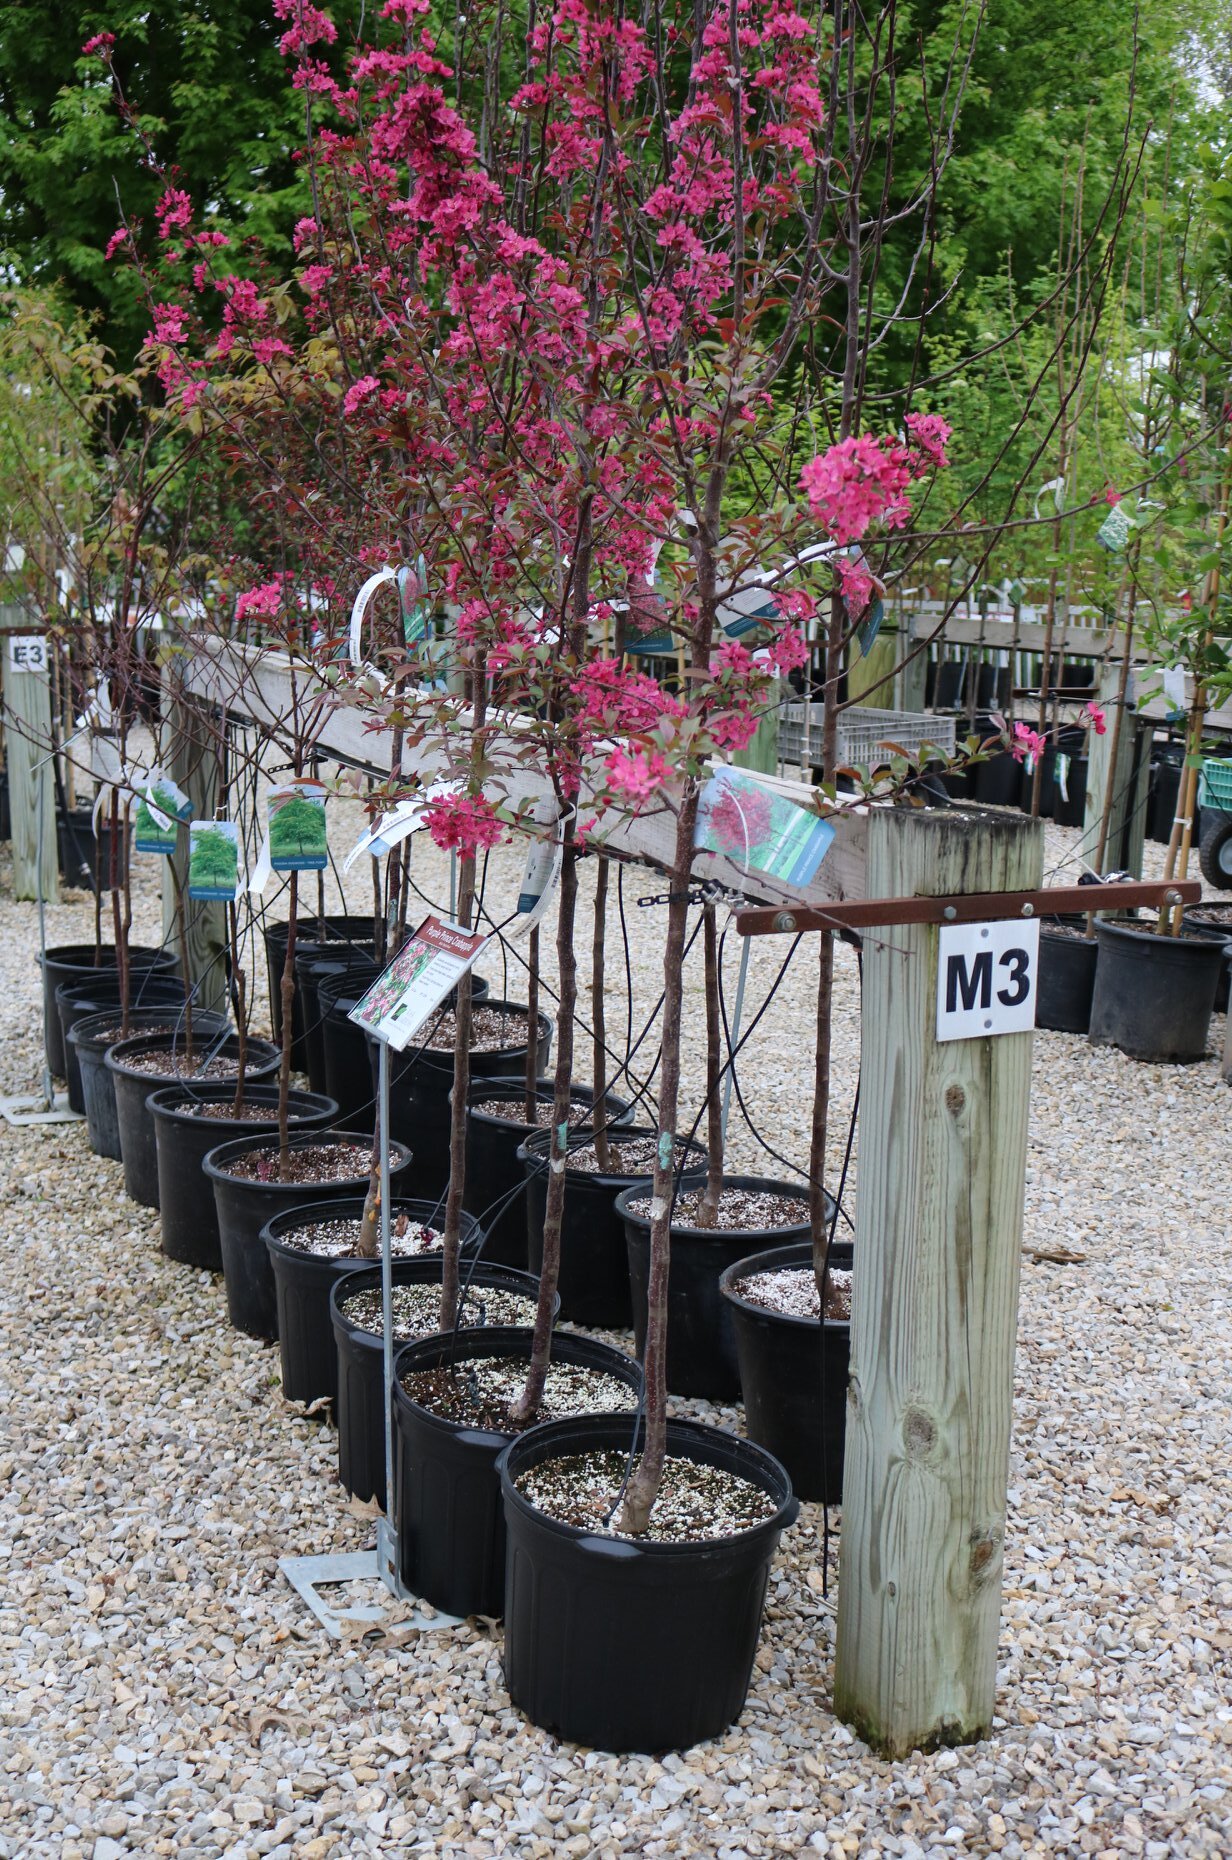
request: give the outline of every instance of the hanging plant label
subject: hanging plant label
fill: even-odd
[[[883,600],[878,596],[872,603],[866,616],[857,629],[856,637],[860,647],[862,657],[867,658],[876,641],[884,619],[885,609]]]
[[[431,1014],[444,1002],[486,946],[488,937],[431,916],[425,919],[349,1015],[350,1019],[396,1051],[403,1051]]]
[[[727,766],[717,769],[701,793],[694,843],[699,850],[728,857],[747,871],[752,867],[796,888],[811,882],[836,836],[833,826],[740,772]]]
[[[191,818],[192,806],[188,797],[175,783],[165,776],[152,777],[137,805],[134,823],[134,850],[140,853],[154,853],[169,857],[176,850],[179,825]]]
[[[237,823],[215,820],[192,820],[189,830],[188,896],[195,899],[235,902],[239,890],[239,831]]]
[[[427,599],[427,570],[425,560],[421,553],[414,567],[403,566],[398,569],[395,577],[402,622],[404,642],[408,647],[414,645],[427,635],[431,608]]]
[[[539,801],[532,817],[541,834],[532,840],[528,851],[518,898],[516,914],[506,928],[506,935],[518,938],[529,934],[545,915],[559,879],[563,863],[564,833],[568,821],[574,817],[574,809],[558,817],[555,798]]]
[[[289,782],[270,790],[267,803],[269,862],[272,871],[285,872],[324,870],[328,861],[324,786],[318,782],[306,780]]]
[[[1096,539],[1102,547],[1114,554],[1121,553],[1125,548],[1134,527],[1133,519],[1122,501],[1111,508],[1097,532]]]

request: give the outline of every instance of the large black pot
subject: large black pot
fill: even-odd
[[[70,1066],[77,1074],[90,1144],[95,1153],[119,1161],[122,1155],[114,1077],[106,1065],[107,1052],[120,1040],[116,1030],[122,1019],[119,1004],[98,1008],[76,1020],[70,1028],[66,1045]],[[129,1012],[130,1037],[149,1041],[167,1033],[173,1037],[179,1027],[183,997],[161,1005]],[[205,1015],[203,1032],[221,1033],[226,1021],[219,1015]]]
[[[1066,789],[1069,790],[1068,765],[1085,748],[1086,732],[1068,725],[1059,732],[1056,739],[1047,742],[1043,754],[1043,765],[1041,774],[1039,816],[1043,818],[1054,818],[1061,797],[1057,779],[1058,759],[1065,756],[1067,763]],[[1024,760],[1020,776],[1020,804],[1024,812],[1030,812],[1034,785],[1034,769],[1029,771]],[[1081,813],[1078,821],[1071,821],[1067,824],[1081,824]],[[1085,794],[1085,771],[1083,778]]]
[[[975,765],[975,795],[978,802],[985,805],[1018,806],[1021,793],[1022,771],[1019,761],[1007,750],[995,751]]]
[[[384,1384],[383,1339],[380,1333],[361,1328],[347,1316],[345,1301],[360,1291],[381,1288],[381,1269],[376,1267],[349,1274],[332,1288],[329,1303],[335,1343],[337,1378],[338,1473],[343,1488],[364,1502],[374,1500],[385,1509]],[[537,1300],[539,1283],[531,1275],[511,1267],[468,1262],[462,1276],[468,1291],[462,1303],[462,1326],[468,1328],[482,1323],[483,1292],[496,1289],[518,1292]],[[394,1286],[439,1283],[442,1260],[438,1257],[393,1261],[390,1275]],[[395,1337],[395,1356],[403,1343],[415,1340]]]
[[[1232,939],[1232,904],[1201,903],[1184,911],[1184,923],[1188,929],[1213,941],[1226,943]],[[1229,963],[1225,962],[1221,967],[1214,1002],[1214,1013],[1225,1014],[1229,1007],[1230,986]]]
[[[1156,749],[1152,762],[1147,834],[1153,840],[1166,845],[1170,840],[1174,821],[1177,811],[1181,777],[1183,772],[1185,751],[1183,745],[1163,744]],[[1193,837],[1195,843],[1199,836],[1195,830]]]
[[[320,980],[349,977],[358,994],[364,993],[379,971],[369,945],[353,946],[345,951],[332,951],[329,945],[311,944],[297,948],[295,961],[296,993],[304,1025],[303,1034],[306,1071],[312,1090],[325,1090],[325,1066],[322,1018],[324,1009],[318,993]]]
[[[366,1036],[363,1029],[348,1017],[363,993],[358,976],[350,975],[339,979],[329,977],[318,980],[318,1000],[322,1014],[322,1040],[326,1089],[340,1104],[340,1116],[350,1128],[375,1130],[376,1097]]]
[[[204,1173],[213,1184],[230,1323],[237,1329],[271,1341],[277,1338],[277,1302],[272,1266],[261,1233],[268,1222],[289,1209],[366,1193],[369,1172],[317,1183],[243,1179],[230,1173],[227,1165],[243,1154],[270,1146],[269,1131],[220,1144],[203,1158]],[[291,1138],[291,1149],[326,1141],[370,1146],[370,1133],[332,1129],[326,1133],[297,1134]],[[390,1142],[390,1179],[399,1179],[410,1163],[411,1153],[403,1144]]]
[[[556,1522],[536,1510],[516,1488],[519,1477],[544,1461],[572,1454],[628,1449],[633,1434],[627,1417],[597,1416],[544,1424],[512,1443],[500,1459],[500,1478],[508,1539],[505,1609],[504,1668],[511,1699],[533,1723],[561,1739],[614,1753],[675,1751],[718,1736],[742,1713],[752,1673],[769,1575],[782,1532],[796,1520],[799,1508],[785,1470],[764,1449],[719,1430],[679,1421],[667,1423],[667,1453],[720,1467],[760,1487],[775,1502],[774,1516],[737,1535],[690,1545],[608,1537]]]
[[[404,1054],[390,1054],[390,1132],[415,1147],[415,1186],[418,1193],[429,1197],[445,1193],[449,1179],[450,1099],[453,1081],[453,1050],[434,1049],[416,1050],[413,1043]],[[523,1070],[526,1058],[527,1021],[525,1008],[505,1001],[485,1001],[487,1010],[510,1010],[510,1045],[493,1051],[470,1053],[471,1079],[498,1077]],[[536,1070],[541,1070],[547,1058],[552,1029],[550,1020],[540,1013]],[[373,1092],[376,1088],[378,1056],[377,1043],[369,1041]]]
[[[1115,1045],[1134,1059],[1158,1063],[1188,1063],[1204,1058],[1215,993],[1228,948],[1224,943],[1197,936],[1171,937],[1099,919],[1095,929],[1100,946],[1088,1036],[1095,1045]]]
[[[373,919],[371,915],[323,915],[296,916],[296,951],[312,947],[314,954],[324,954],[326,949],[342,951],[352,947],[372,953]],[[281,1041],[282,1015],[281,983],[286,959],[289,924],[284,920],[265,925],[263,933],[266,953],[271,1019],[275,1042]],[[302,1003],[297,990],[292,1002],[292,1068],[301,1071],[306,1069],[305,1028]]]
[[[273,1268],[284,1398],[309,1403],[324,1397],[337,1402],[338,1372],[330,1303],[333,1288],[340,1280],[371,1269],[371,1261],[354,1257],[332,1258],[311,1254],[286,1244],[282,1237],[314,1221],[362,1217],[366,1199],[363,1195],[294,1207],[270,1220],[260,1232]],[[402,1200],[391,1203],[391,1220],[405,1213],[411,1222],[440,1229],[444,1222],[439,1204],[418,1200]],[[469,1216],[462,1215],[459,1246],[464,1259],[482,1244],[482,1231]]]
[[[1036,1020],[1037,1028],[1080,1034],[1088,1033],[1099,952],[1098,942],[1092,938],[1068,936],[1045,924],[1041,925]]]
[[[521,1145],[536,1126],[484,1112],[476,1107],[492,1101],[525,1105],[525,1080],[500,1078],[477,1081],[468,1090],[465,1206],[484,1220],[487,1231],[485,1258],[523,1267],[527,1264],[526,1170],[520,1158]],[[609,1093],[607,1099],[610,1128],[629,1126],[635,1113],[630,1105]],[[577,1084],[571,1088],[571,1102],[578,1112],[588,1114],[593,1103],[593,1090]],[[535,1091],[539,1103],[552,1104],[555,1092],[550,1080],[540,1082]]]
[[[733,1262],[772,1243],[787,1244],[809,1237],[810,1225],[807,1215],[801,1222],[778,1228],[713,1231],[671,1222],[666,1373],[668,1390],[675,1394],[730,1401],[740,1394],[739,1368],[729,1309],[720,1293],[720,1277]],[[625,1229],[636,1351],[644,1359],[648,1316],[648,1292],[651,1222],[645,1213],[632,1210],[628,1203],[648,1194],[645,1183],[618,1195],[615,1205]],[[807,1186],[770,1178],[731,1175],[725,1186],[759,1192],[772,1192],[791,1200],[807,1199]]]
[[[64,1079],[66,1062],[62,1034],[55,1001],[56,991],[61,985],[84,980],[98,980],[117,973],[114,945],[103,945],[96,963],[93,943],[54,946],[38,958],[42,969],[45,1054],[49,1069],[55,1077]],[[176,958],[170,951],[142,946],[129,946],[130,972],[134,975],[148,969],[166,970],[176,967]]]
[[[121,1005],[119,977],[112,971],[100,980],[63,984],[56,989],[55,1002],[65,1053],[66,1077],[70,1107],[81,1114],[85,1108],[78,1053],[70,1040],[71,1028],[82,1020],[110,1009],[118,1011]],[[144,970],[132,978],[130,1005],[135,1011],[174,1006],[184,1001],[184,987],[179,977],[169,971]]]
[[[494,1327],[435,1336],[402,1347],[396,1359],[393,1397],[396,1438],[396,1505],[401,1578],[410,1591],[448,1614],[499,1616],[505,1599],[505,1528],[497,1461],[513,1436],[510,1432],[468,1427],[439,1416],[411,1401],[400,1382],[410,1372],[487,1357],[529,1358],[533,1333],[528,1328]],[[630,1357],[596,1339],[557,1331],[552,1343],[552,1360],[606,1371],[635,1390],[641,1387],[641,1369]]]
[[[155,1132],[162,1250],[170,1259],[220,1273],[222,1261],[214,1193],[203,1171],[205,1155],[235,1133],[256,1129],[268,1134],[277,1126],[266,1121],[256,1124],[211,1113],[211,1107],[226,1108],[234,1102],[234,1085],[218,1085],[187,1092],[179,1085],[153,1091],[147,1101]],[[288,1097],[289,1120],[297,1132],[324,1129],[337,1118],[338,1106],[330,1097],[292,1089]],[[245,1085],[245,1104],[255,1107],[277,1108],[277,1084]],[[199,1115],[192,1106],[203,1107]]]
[[[60,875],[66,886],[93,891],[97,889],[96,874],[101,880],[101,886],[105,891],[110,887],[112,831],[111,820],[104,818],[96,835],[91,805],[66,812],[57,806],[56,819],[58,861]],[[121,830],[118,840],[119,854],[116,877],[123,882],[127,834]]]
[[[808,1242],[771,1248],[732,1263],[723,1273],[719,1290],[730,1314],[741,1378],[748,1437],[772,1453],[785,1466],[798,1497],[811,1502],[841,1504],[850,1336],[849,1320],[827,1319],[824,1330],[816,1319],[785,1315],[749,1302],[734,1289],[738,1283],[761,1272],[802,1267],[812,1271],[812,1249]],[[829,1260],[832,1267],[851,1270],[853,1253],[850,1244],[830,1246]]]
[[[141,1206],[159,1208],[159,1181],[155,1124],[148,1102],[151,1096],[168,1084],[190,1086],[207,1055],[234,1063],[238,1058],[239,1042],[233,1033],[218,1043],[226,1025],[220,1016],[193,1014],[194,1057],[185,1055],[183,1033],[115,1042],[105,1054],[105,1066],[113,1085],[126,1193]],[[270,1042],[248,1038],[246,1078],[255,1084],[277,1073],[281,1054]],[[179,1064],[176,1076],[152,1075],[131,1063],[139,1056],[157,1050],[176,1054]],[[196,1081],[204,1087],[217,1081],[202,1077]]]
[[[614,1172],[599,1174],[565,1166],[566,1185],[561,1232],[559,1286],[562,1315],[566,1321],[606,1328],[628,1328],[634,1322],[624,1224],[615,1206],[620,1191],[649,1181],[649,1175]],[[541,1273],[551,1131],[543,1130],[528,1135],[518,1152],[527,1174],[528,1265],[533,1273]],[[704,1181],[707,1155],[701,1144],[689,1143],[689,1156],[695,1159],[681,1176],[684,1187]],[[632,1125],[621,1130],[621,1138],[656,1137],[657,1131]],[[570,1140],[571,1148],[586,1143],[592,1133],[580,1130]]]
[[[1086,799],[1090,757],[1085,753],[1071,753],[1058,759],[1056,766],[1056,788],[1053,811],[1053,816],[1058,825],[1081,829],[1085,824]],[[1063,772],[1061,767],[1062,759],[1067,764]],[[1062,773],[1064,773],[1064,794],[1062,790]]]

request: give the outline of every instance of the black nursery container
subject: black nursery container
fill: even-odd
[[[119,1161],[122,1153],[114,1075],[106,1065],[107,1053],[121,1039],[116,1030],[122,1019],[119,1003],[99,1008],[73,1022],[66,1041],[70,1069],[76,1069],[90,1144],[95,1153]],[[168,1032],[173,1038],[179,1023],[184,999],[129,1012],[129,1039],[151,1041]],[[225,1024],[221,1016],[205,1016],[206,1028],[217,1034]]]
[[[361,1328],[346,1316],[345,1302],[360,1291],[381,1288],[381,1268],[366,1267],[339,1280],[330,1292],[330,1309],[337,1363],[338,1474],[344,1489],[364,1502],[375,1500],[383,1511],[385,1504],[383,1339],[380,1333]],[[538,1298],[538,1281],[531,1275],[511,1267],[468,1262],[461,1277],[469,1292],[463,1303],[463,1328],[482,1323],[483,1293],[495,1289],[519,1292],[532,1299]],[[442,1261],[439,1256],[392,1261],[391,1276],[393,1286],[440,1283]],[[403,1345],[395,1339],[395,1356]]]
[[[521,1145],[536,1126],[482,1111],[479,1106],[492,1101],[524,1105],[525,1081],[514,1077],[478,1080],[468,1090],[466,1173],[464,1206],[484,1220],[487,1231],[485,1258],[524,1268],[527,1262],[526,1170],[520,1158]],[[634,1112],[624,1100],[607,1094],[609,1129],[630,1125]],[[594,1102],[592,1089],[577,1085],[571,1087],[570,1102],[578,1113],[587,1114]],[[537,1085],[538,1102],[552,1104],[555,1090],[548,1080]]]
[[[1041,924],[1036,1021],[1037,1028],[1080,1034],[1088,1033],[1100,946],[1094,938],[1067,935],[1057,928]]]
[[[72,1028],[81,1021],[110,1009],[118,1019],[122,1002],[118,976],[112,971],[98,981],[63,984],[56,989],[55,1002],[65,1053],[69,1106],[80,1114],[85,1110],[79,1058],[70,1038]],[[132,978],[129,1009],[135,1011],[176,1006],[184,1001],[184,984],[171,972],[144,970]]]
[[[137,1204],[155,1209],[160,1205],[156,1130],[148,1099],[168,1083],[190,1087],[201,1064],[208,1056],[235,1063],[240,1047],[235,1034],[224,1034],[226,1024],[220,1016],[193,1013],[194,1056],[190,1059],[185,1051],[183,1031],[154,1037],[140,1037],[115,1043],[105,1055],[105,1066],[113,1084],[126,1192]],[[281,1056],[270,1042],[248,1038],[246,1077],[255,1084],[277,1072]],[[176,1055],[177,1075],[153,1074],[136,1068],[136,1058],[154,1050]],[[216,1081],[203,1076],[196,1081],[203,1087]]]
[[[415,1148],[414,1184],[419,1194],[434,1196],[446,1192],[449,1177],[450,1104],[453,1081],[453,1049],[416,1049],[413,1043],[406,1053],[390,1055],[390,1132]],[[470,1075],[473,1080],[497,1077],[525,1069],[528,1032],[526,1008],[509,1002],[484,1000],[482,1004],[488,1011],[508,1011],[510,1044],[495,1050],[470,1052]],[[539,1014],[536,1072],[546,1063],[552,1031],[550,1019]],[[372,1094],[376,1091],[378,1046],[369,1040]]]
[[[402,1347],[396,1359],[393,1396],[396,1437],[395,1468],[400,1569],[403,1582],[413,1593],[450,1615],[501,1615],[505,1600],[505,1526],[497,1462],[512,1436],[509,1432],[470,1427],[437,1416],[408,1398],[400,1379],[411,1372],[488,1357],[515,1357],[529,1361],[533,1333],[527,1328],[493,1327],[430,1337]],[[610,1374],[637,1391],[642,1383],[640,1366],[624,1353],[594,1338],[559,1332],[553,1337],[552,1361],[583,1366]]]
[[[214,1193],[203,1171],[204,1156],[230,1136],[256,1129],[268,1135],[277,1128],[270,1121],[252,1122],[216,1114],[234,1103],[235,1086],[200,1086],[190,1094],[180,1085],[154,1091],[146,1101],[155,1130],[162,1251],[171,1259],[202,1269],[221,1272],[222,1260]],[[288,1099],[288,1117],[296,1132],[324,1129],[337,1118],[338,1106],[327,1096],[291,1089]],[[279,1091],[276,1084],[245,1085],[245,1105],[276,1111]]]
[[[202,1165],[214,1191],[229,1319],[234,1328],[271,1341],[277,1338],[277,1304],[273,1270],[261,1232],[268,1222],[289,1209],[364,1195],[370,1174],[366,1162],[361,1172],[316,1183],[239,1178],[226,1167],[248,1152],[271,1147],[269,1129],[219,1145],[207,1154]],[[367,1152],[371,1146],[370,1133],[331,1129],[324,1132],[298,1133],[290,1139],[291,1150],[319,1144],[362,1145]],[[390,1176],[396,1184],[410,1164],[411,1154],[406,1145],[390,1142]],[[276,1155],[277,1134],[272,1140]]]
[[[1158,1063],[1192,1063],[1204,1057],[1217,985],[1226,956],[1226,943],[1198,936],[1166,936],[1099,919],[1095,928],[1100,947],[1092,1005],[1089,1036],[1094,1045],[1115,1045],[1134,1059]]]
[[[1071,753],[1067,757],[1059,758],[1056,767],[1056,789],[1053,810],[1053,816],[1057,824],[1072,828],[1082,828],[1085,824],[1086,797],[1089,769],[1089,756],[1085,753]],[[1062,769],[1062,759],[1067,765]]]
[[[64,1079],[66,1061],[60,1021],[56,1006],[56,991],[62,985],[85,980],[96,981],[118,974],[114,945],[102,945],[97,963],[94,943],[50,947],[39,959],[42,972],[45,1053],[49,1069],[55,1077]],[[176,967],[175,956],[167,950],[142,946],[129,946],[130,973],[135,977],[145,970],[167,970]]]
[[[303,1039],[306,1071],[311,1090],[326,1090],[323,1022],[324,1004],[319,994],[320,982],[349,978],[355,996],[362,996],[379,971],[370,945],[353,947],[342,953],[333,953],[328,946],[309,945],[305,950],[297,950],[295,962],[296,986],[304,1026]]]
[[[260,1233],[270,1258],[275,1285],[283,1396],[290,1401],[312,1402],[325,1396],[337,1402],[338,1372],[330,1299],[335,1284],[371,1268],[371,1262],[351,1257],[333,1258],[312,1254],[285,1243],[284,1236],[310,1223],[338,1219],[358,1219],[364,1211],[364,1195],[293,1207],[268,1222]],[[444,1211],[434,1201],[402,1200],[391,1203],[391,1220],[405,1213],[411,1222],[441,1229]],[[469,1217],[463,1216],[460,1237],[462,1257],[473,1254],[482,1243],[482,1231]]]
[[[296,917],[296,950],[306,954],[310,946],[313,953],[320,955],[353,948],[372,955],[373,920],[371,915],[336,915]],[[281,1041],[282,1015],[281,982],[286,959],[290,924],[285,920],[267,924],[263,933],[266,955],[272,1029],[275,1042]],[[306,1071],[305,1027],[302,1002],[297,988],[292,1003],[292,1068],[301,1071]]]
[[[723,1273],[719,1288],[730,1313],[740,1371],[748,1437],[773,1454],[786,1470],[797,1495],[804,1500],[835,1505],[842,1501],[850,1331],[849,1320],[827,1319],[824,1331],[817,1320],[771,1311],[742,1297],[735,1288],[739,1283],[762,1272],[813,1267],[811,1243],[797,1243],[772,1248],[734,1262]],[[830,1267],[851,1270],[853,1254],[850,1244],[831,1244]]]
[[[606,1328],[629,1328],[633,1323],[633,1313],[624,1222],[615,1205],[621,1191],[650,1180],[650,1173],[593,1172],[567,1166],[565,1201],[561,1232],[559,1286],[562,1316],[566,1321]],[[543,1130],[527,1136],[519,1151],[527,1177],[528,1264],[532,1273],[541,1273],[551,1131]],[[687,1153],[692,1160],[682,1175],[682,1186],[695,1186],[705,1179],[707,1153],[701,1145],[690,1141]],[[628,1125],[618,1132],[617,1141],[658,1137],[653,1129]],[[585,1146],[594,1133],[580,1129],[570,1140],[571,1147]]]
[[[808,1238],[810,1225],[807,1215],[802,1221],[772,1229],[706,1230],[672,1221],[668,1298],[666,1387],[674,1394],[730,1401],[740,1394],[740,1374],[730,1310],[720,1291],[720,1278],[732,1263],[775,1242],[782,1245]],[[644,1357],[648,1316],[648,1291],[651,1224],[647,1214],[630,1209],[629,1203],[648,1194],[644,1184],[619,1194],[615,1206],[625,1228],[636,1349],[639,1359]],[[775,1179],[749,1176],[725,1177],[725,1187],[775,1195],[791,1200],[807,1199],[807,1186]]]
[[[722,1468],[760,1487],[774,1503],[774,1515],[738,1535],[691,1544],[639,1542],[584,1531],[545,1517],[518,1491],[518,1479],[541,1462],[572,1454],[628,1450],[633,1436],[629,1417],[595,1416],[543,1424],[512,1443],[501,1457],[500,1474],[507,1534],[504,1665],[511,1700],[536,1725],[563,1740],[614,1753],[679,1751],[721,1735],[743,1711],[753,1670],[770,1570],[781,1536],[798,1516],[798,1503],[784,1468],[760,1447],[719,1430],[679,1421],[667,1423],[667,1453]]]
[[[329,977],[318,983],[318,1000],[322,1013],[322,1036],[326,1089],[339,1103],[341,1120],[350,1128],[375,1131],[376,1091],[373,1082],[367,1042],[363,1029],[348,1017],[362,995],[354,985],[356,977],[337,980]]]
[[[94,891],[96,887],[96,870],[101,869],[102,887],[107,890],[110,880],[112,829],[110,819],[103,819],[96,834],[92,807],[86,806],[66,812],[57,806],[56,819],[58,863],[60,875],[66,886]],[[122,831],[119,837],[119,860],[117,876],[123,878],[127,835]]]
[[[1232,904],[1204,903],[1188,908],[1183,915],[1186,928],[1213,941],[1229,944],[1232,940]],[[1218,1014],[1226,1013],[1229,1007],[1230,985],[1229,962],[1225,961],[1221,968],[1214,1001],[1214,1012]]]

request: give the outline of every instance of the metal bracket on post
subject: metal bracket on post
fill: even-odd
[[[1044,887],[1032,891],[872,899],[836,902],[822,906],[754,906],[735,912],[735,930],[745,937],[914,924],[973,923],[1066,914],[1094,914],[1137,907],[1185,906],[1201,901],[1202,885],[1194,880],[1165,881],[1118,881],[1087,885]]]
[[[389,1046],[380,1039],[378,1068],[379,1177],[381,1204],[381,1257],[386,1511],[377,1521],[376,1548],[361,1552],[280,1558],[279,1569],[332,1637],[341,1638],[348,1623],[369,1624],[374,1630],[390,1616],[389,1606],[366,1605],[350,1609],[331,1609],[318,1592],[318,1587],[331,1587],[351,1582],[382,1582],[393,1601],[404,1605],[395,1616],[399,1626],[426,1630],[456,1627],[462,1618],[429,1609],[402,1583],[399,1570],[392,1408],[393,1363],[392,1244],[390,1209],[389,1104]]]

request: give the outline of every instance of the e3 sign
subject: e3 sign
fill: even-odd
[[[1039,950],[1039,920],[1009,920],[1000,922],[942,926],[939,938],[936,1038],[940,1042],[1033,1030],[1035,1023]]]

